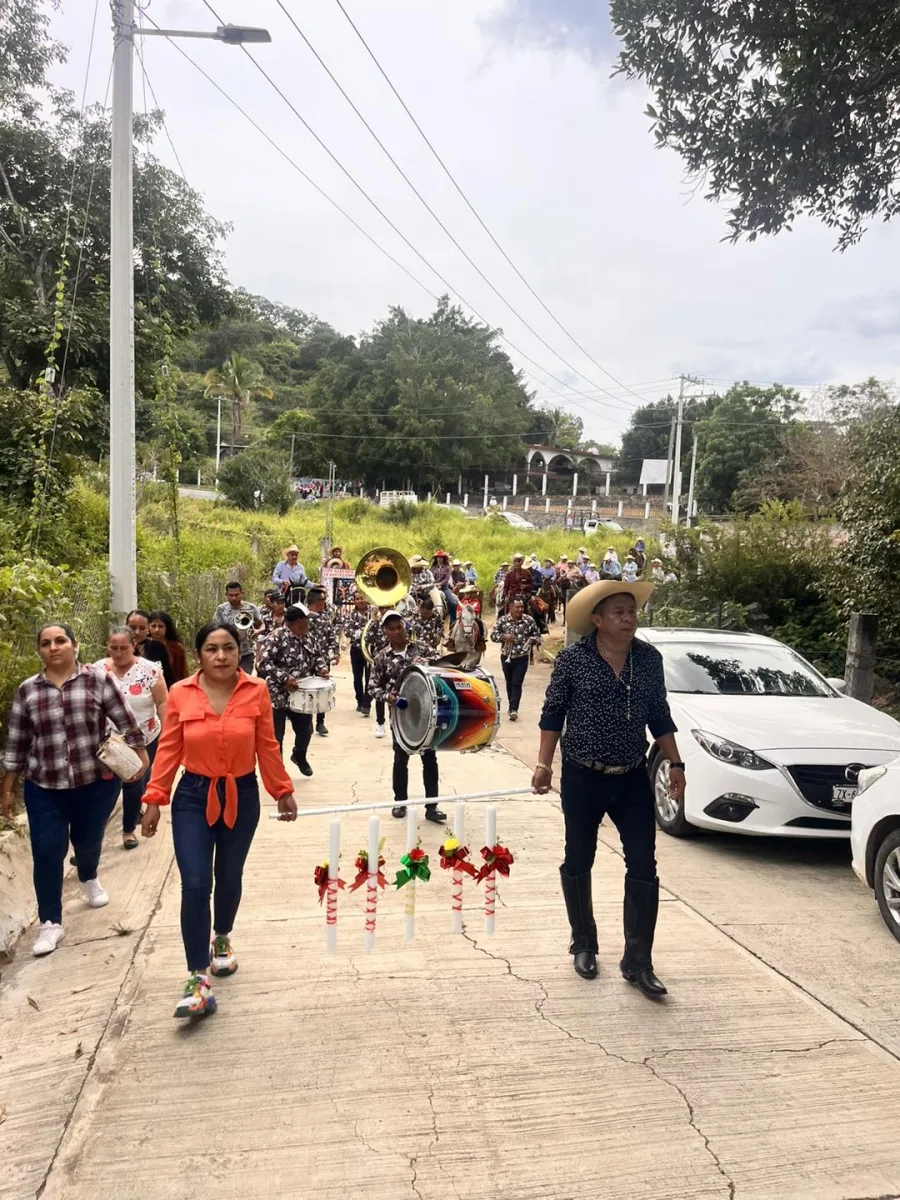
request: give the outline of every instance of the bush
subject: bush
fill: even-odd
[[[219,474],[221,491],[230,502],[239,508],[250,511],[270,511],[283,515],[294,506],[294,498],[288,460],[277,454],[268,446],[259,445],[242,452],[221,465]]]

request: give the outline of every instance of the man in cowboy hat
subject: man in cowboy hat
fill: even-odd
[[[508,604],[509,600],[517,596],[530,598],[534,587],[532,571],[524,566],[525,559],[523,554],[517,553],[513,555],[512,566],[507,572],[504,581],[504,603]],[[528,606],[528,602],[526,598],[526,611]]]
[[[538,794],[550,790],[553,757],[563,731],[561,793],[565,825],[565,859],[559,871],[572,934],[570,947],[576,972],[587,980],[596,977],[597,936],[592,907],[591,876],[600,821],[607,813],[619,831],[626,865],[624,909],[625,952],[619,966],[623,977],[651,997],[666,995],[666,989],[654,973],[651,955],[658,909],[659,883],[656,871],[654,799],[647,772],[648,728],[662,757],[669,760],[670,793],[679,801],[685,790],[684,764],[680,761],[665,687],[662,658],[656,647],[635,638],[637,614],[653,592],[653,584],[605,580],[589,585],[569,600],[566,625],[581,638],[558,654],[542,712],[539,756],[532,783]]]
[[[275,567],[272,577],[272,582],[280,586],[282,592],[288,596],[292,602],[303,598],[300,593],[300,589],[305,589],[309,583],[304,567],[299,561],[299,550],[296,544],[291,544],[284,549],[283,553],[284,557]]]

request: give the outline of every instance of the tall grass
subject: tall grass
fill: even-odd
[[[574,559],[580,545],[588,545],[595,561],[601,559],[608,545],[614,545],[621,560],[636,536],[632,531],[618,536],[604,533],[587,540],[578,530],[551,529],[544,531],[515,530],[499,517],[469,518],[434,504],[409,505],[401,514],[395,506],[385,510],[368,502],[356,499],[334,503],[334,543],[342,547],[344,558],[353,565],[370,549],[387,545],[408,556],[418,552],[429,560],[437,548],[474,565],[481,581],[487,588],[502,560],[510,561],[515,552],[556,560],[564,553]],[[227,571],[231,567],[253,587],[262,586],[281,556],[282,547],[294,542],[300,548],[300,559],[310,575],[317,571],[321,558],[320,543],[325,534],[326,508],[323,504],[299,507],[286,516],[243,512],[223,505],[184,499],[181,510],[181,546],[179,568],[185,572]],[[153,502],[142,507],[141,561],[145,569],[172,571],[174,547],[165,510]]]

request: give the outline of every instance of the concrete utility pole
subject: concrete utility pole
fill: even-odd
[[[680,517],[681,477],[681,464],[685,383],[699,384],[703,381],[693,376],[681,374],[676,423],[675,439],[674,462],[672,478],[672,524],[678,526]]]
[[[664,516],[667,511],[667,506],[671,498],[672,471],[676,418],[673,416],[670,423],[669,446],[668,444],[666,476],[663,499],[663,508]]]
[[[845,686],[846,694],[855,699],[871,704],[873,698],[878,625],[878,615],[871,613],[852,613],[850,619],[845,667]]]
[[[133,67],[135,35],[150,36],[208,38],[235,45],[272,41],[265,29],[227,25],[208,32],[135,27],[135,0],[113,0],[112,9],[114,42],[111,119],[110,240],[110,362],[109,561],[112,612],[122,614],[136,606],[135,465],[135,402],[133,242]]]
[[[694,511],[694,500],[697,454],[698,441],[695,427],[693,437],[690,474],[688,499],[686,519],[686,523],[688,527],[692,526],[693,515]]]

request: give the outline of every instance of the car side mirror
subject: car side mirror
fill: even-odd
[[[844,679],[839,677],[827,677],[826,682],[830,684],[836,691],[842,694],[846,694],[846,683]]]

